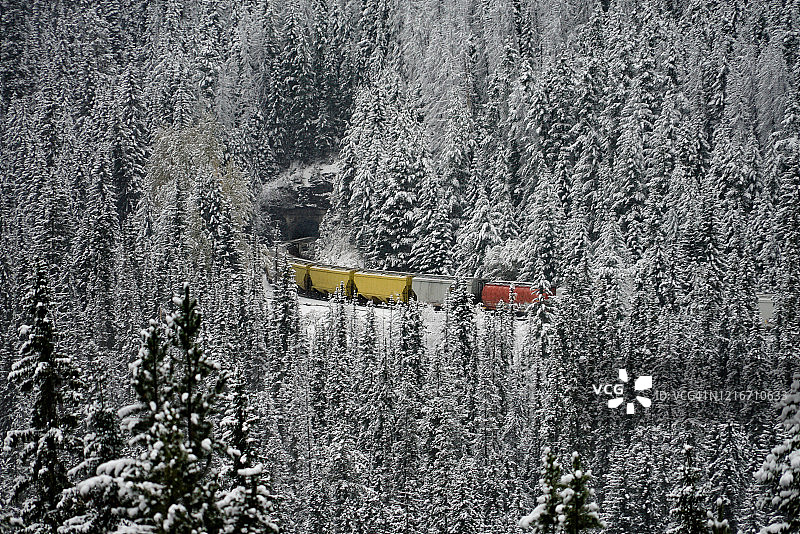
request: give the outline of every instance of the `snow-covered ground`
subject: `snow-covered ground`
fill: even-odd
[[[420,304],[426,347],[433,351],[443,338],[445,318],[444,311],[425,304]],[[307,334],[313,334],[316,330],[326,319],[329,307],[328,301],[299,296],[298,300],[303,328],[307,330]],[[374,307],[378,330],[381,334],[383,342],[390,345],[394,342],[392,338],[397,335],[396,328],[392,328],[400,318],[400,309],[381,304]],[[361,328],[368,309],[368,306],[347,303],[348,309],[357,323],[357,328]],[[515,325],[516,342],[518,347],[524,341],[526,322],[525,316],[518,316]],[[477,325],[480,333],[483,329],[486,312],[476,305]]]
[[[302,296],[298,298],[299,308],[303,324],[303,328],[307,329],[309,334],[313,333],[320,324],[325,321],[329,306],[328,302]],[[442,339],[444,323],[444,313],[440,310],[438,311],[427,305],[420,305],[423,322],[425,329],[425,341],[428,349],[433,350]],[[390,346],[394,343],[393,336],[396,336],[396,328],[392,328],[400,318],[400,309],[384,305],[375,305],[374,309],[378,330],[381,334],[383,343]],[[368,306],[348,303],[347,306],[360,329],[368,310]]]

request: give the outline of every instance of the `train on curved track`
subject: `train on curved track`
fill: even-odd
[[[350,268],[322,263],[303,258],[308,246],[314,241],[313,237],[284,242],[267,253],[266,277],[270,280],[274,280],[278,250],[286,256],[287,263],[294,269],[297,287],[307,294],[327,296],[332,294],[342,286],[347,297],[382,303],[414,300],[438,307],[443,306],[449,293],[456,282],[456,278],[451,276]],[[548,298],[555,295],[555,291],[542,293],[532,284],[508,281],[490,281],[478,278],[466,278],[462,280],[474,298],[487,309],[496,309],[502,301],[507,304],[512,296],[515,305],[522,310],[541,297]]]
[[[339,287],[343,287],[347,297],[386,303],[393,301],[407,302],[411,299],[438,307],[443,306],[448,295],[456,281],[455,277],[439,275],[360,269],[331,265],[302,258],[316,238],[304,238],[285,242],[267,252],[266,275],[269,280],[274,280],[277,253],[280,249],[294,270],[297,287],[307,294],[326,296],[333,294]],[[486,309],[494,310],[503,302],[507,304],[512,294],[514,303],[518,310],[523,311],[539,298],[552,298],[560,293],[556,290],[542,293],[533,284],[509,281],[491,281],[478,278],[465,278],[464,281],[476,302],[480,302]],[[769,328],[773,315],[773,294],[757,294],[759,312],[762,322]]]

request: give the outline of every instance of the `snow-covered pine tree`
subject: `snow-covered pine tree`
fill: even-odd
[[[389,518],[385,517],[386,511],[385,494],[392,483],[392,450],[395,438],[394,407],[395,396],[391,386],[393,381],[391,354],[386,350],[377,349],[376,353],[372,376],[367,376],[368,388],[364,390],[366,404],[358,411],[360,427],[358,437],[359,449],[365,456],[366,463],[365,484],[374,494],[364,502],[365,520],[377,528],[389,522]],[[373,329],[367,324],[366,333]]]
[[[479,349],[476,420],[475,425],[477,431],[473,444],[473,454],[479,462],[480,476],[484,484],[501,484],[500,480],[484,480],[488,477],[486,472],[498,462],[496,452],[499,447],[500,431],[503,425],[506,412],[507,381],[509,361],[504,346],[507,342],[504,338],[504,321],[507,307],[503,304],[497,313],[485,316],[482,347]],[[495,498],[483,508],[487,511],[499,503]]]
[[[316,72],[318,84],[322,86],[321,94],[317,96],[320,127],[318,133],[321,138],[322,148],[335,147],[343,133],[352,105],[356,73],[354,68],[355,54],[348,46],[354,32],[348,20],[349,13],[343,7],[335,3],[330,8],[324,0],[315,3],[314,21],[316,34],[327,34],[322,47],[323,63],[321,72]]]
[[[708,521],[707,522],[708,527],[711,534],[731,534],[731,529],[728,521],[725,517],[725,506],[722,498],[718,498],[715,502],[716,513],[712,513],[711,511],[707,512]]]
[[[645,101],[647,95],[643,94],[643,89],[637,84],[622,113],[622,119],[615,173],[620,179],[616,185],[613,206],[626,244],[637,257],[641,253],[644,230],[643,225],[643,210],[646,200],[646,188],[643,165],[649,142],[648,134],[652,129],[652,119],[651,112]]]
[[[643,534],[663,534],[669,508],[667,478],[671,473],[665,472],[666,462],[663,443],[666,433],[661,426],[639,422],[631,433],[629,443],[625,440],[613,441],[608,456],[612,464],[605,474],[607,483],[600,486],[603,493],[602,505],[603,518],[608,524],[607,529],[608,533],[623,534],[634,531]],[[597,445],[603,448],[607,436]],[[623,425],[622,432],[629,432]],[[601,459],[602,455],[597,453],[596,458]]]
[[[31,207],[30,218],[24,221],[31,236],[33,255],[28,259],[33,262],[36,256],[44,259],[48,269],[48,282],[51,286],[54,299],[61,293],[62,287],[69,278],[65,274],[67,264],[62,260],[69,255],[70,245],[75,233],[74,225],[70,224],[68,215],[72,202],[66,180],[62,180],[56,168],[56,160],[59,156],[57,146],[61,142],[58,131],[59,112],[58,105],[52,101],[53,97],[41,95],[41,100],[37,99],[37,106],[34,126],[39,134],[35,140],[33,162],[33,180],[25,186],[32,188],[26,202]]]
[[[319,506],[324,512],[317,524],[309,529],[313,532],[318,529],[324,532],[334,531],[340,528],[342,532],[357,532],[365,527],[361,526],[363,520],[359,515],[359,508],[363,501],[361,485],[358,481],[360,466],[359,457],[354,449],[352,434],[344,427],[340,425],[331,429],[329,434],[330,444],[322,447],[319,453],[319,467],[322,475],[320,481],[310,481],[314,485],[319,486],[319,490],[311,489],[312,492],[323,491],[317,495],[323,499]],[[399,519],[400,514],[395,513],[393,518],[385,519],[390,523]],[[390,487],[384,487],[380,490],[385,494]],[[369,531],[371,527],[367,526],[365,530]],[[313,507],[309,512],[314,513]],[[397,512],[396,508],[391,512]]]
[[[454,371],[453,377],[456,401],[456,405],[460,411],[461,421],[465,428],[474,429],[476,411],[478,376],[478,355],[475,322],[475,312],[471,294],[467,289],[466,283],[461,280],[457,279],[447,299],[445,308],[446,318],[445,347],[450,365]]]
[[[209,477],[214,452],[219,446],[213,431],[213,405],[224,384],[222,380],[214,378],[220,367],[209,358],[198,344],[201,320],[196,300],[191,296],[188,284],[184,284],[181,294],[172,297],[177,309],[166,316],[162,326],[154,320],[142,333],[142,343],[137,360],[132,365],[132,383],[138,402],[122,410],[125,425],[135,434],[129,444],[144,447],[137,459],[123,466],[118,462],[110,462],[98,468],[98,472],[114,472],[122,468],[125,486],[131,501],[128,508],[130,525],[126,527],[133,532],[171,533],[216,532],[222,527],[222,520],[216,500],[216,484]]]
[[[372,264],[380,268],[399,270],[407,270],[412,260],[412,238],[417,222],[414,213],[419,187],[426,182],[425,175],[426,171],[418,127],[414,122],[411,110],[401,109],[394,115],[395,123],[388,134],[394,139],[385,162],[385,186],[383,191],[377,191],[380,202],[374,215],[373,230],[370,239],[372,244],[368,253],[368,258]]]
[[[276,258],[276,278],[273,287],[273,299],[269,321],[268,348],[269,356],[267,362],[266,376],[259,379],[257,383],[264,380],[269,389],[275,408],[279,431],[283,439],[287,437],[288,422],[293,356],[297,353],[300,342],[299,335],[297,289],[294,270],[283,255]]]
[[[386,133],[395,111],[388,103],[388,98],[380,88],[370,88],[362,91],[358,101],[367,107],[363,113],[364,120],[359,131],[358,144],[355,150],[355,171],[350,183],[349,212],[348,226],[354,229],[356,244],[365,252],[370,250],[372,245],[373,217],[379,206],[379,197],[383,192],[383,167],[385,163]],[[347,171],[343,171],[343,185],[348,185],[345,181],[351,174]]]
[[[243,376],[236,368],[227,382],[226,406],[221,423],[221,439],[231,463],[230,474],[232,485],[224,494],[218,505],[224,518],[223,534],[275,534],[279,531],[277,524],[273,518],[274,506],[274,498],[270,493],[266,482],[263,463],[257,461],[257,452],[254,441],[250,434],[252,426],[258,421],[255,411],[251,405]]]
[[[0,87],[2,88],[3,100],[8,103],[14,95],[26,93],[26,85],[30,83],[27,61],[25,61],[26,52],[25,41],[25,17],[28,7],[24,2],[11,0],[3,3],[3,15],[0,19],[1,30],[5,38],[2,43],[2,54],[5,60],[0,68]]]
[[[427,196],[429,203],[423,205],[423,216],[414,231],[411,255],[415,272],[441,274],[450,274],[453,269],[454,231],[454,224],[451,218],[451,210],[452,196],[448,188],[445,193],[437,189],[434,181],[430,180],[422,187],[428,187],[433,189]]]
[[[591,470],[584,470],[578,452],[572,452],[572,467],[570,472],[562,476],[560,482],[561,489],[559,493],[560,501],[556,508],[558,516],[558,531],[567,534],[580,534],[584,532],[604,527],[598,513],[598,507],[594,501],[594,489],[589,486],[592,477]]]
[[[742,511],[740,507],[746,490],[745,480],[747,465],[746,456],[746,439],[739,424],[731,423],[725,424],[717,424],[710,433],[706,449],[706,457],[710,459],[708,463],[708,495],[718,503],[715,507],[715,518],[724,519],[731,529],[735,532],[740,530],[739,516]]]
[[[560,522],[558,507],[563,504],[562,499],[562,467],[555,455],[549,447],[545,447],[542,458],[542,466],[538,486],[537,505],[531,513],[520,519],[519,525],[524,529],[529,529],[535,534],[557,534]]]
[[[217,9],[217,3],[212,1],[200,1],[197,6],[198,12],[197,16],[196,31],[191,35],[192,45],[196,48],[192,70],[197,73],[199,91],[198,100],[204,111],[209,110],[212,105],[219,81],[219,66],[221,62],[221,27],[220,14]]]
[[[575,312],[582,299],[575,293],[570,293],[557,305],[555,318],[553,322],[552,335],[548,341],[548,351],[541,354],[547,356],[546,360],[538,362],[540,406],[536,413],[541,422],[538,432],[541,443],[554,445],[562,449],[586,450],[594,437],[587,426],[592,418],[592,411],[600,411],[594,403],[585,404],[582,400],[580,376],[587,377],[592,375],[593,362],[584,355],[597,351],[595,347],[597,334],[584,315]],[[582,340],[579,345],[573,342],[578,339]]]
[[[755,476],[760,483],[768,488],[769,493],[763,498],[763,504],[769,505],[774,512],[770,524],[761,530],[761,534],[786,534],[800,531],[800,373],[795,373],[793,380],[791,391],[785,395],[781,402],[781,422],[785,438],[782,443],[774,447]]]
[[[100,146],[92,165],[92,175],[86,202],[86,209],[74,243],[73,282],[79,293],[85,319],[89,326],[91,338],[101,350],[110,350],[116,345],[116,326],[114,290],[117,286],[117,273],[116,268],[120,231],[119,221],[115,212],[116,200],[112,186],[111,163],[107,144]]]
[[[683,459],[682,464],[679,468],[679,478],[670,495],[673,507],[670,511],[671,519],[667,534],[703,534],[707,533],[706,512],[704,508],[704,498],[700,489],[700,469],[695,464],[694,446],[686,444],[683,448]]]
[[[775,338],[778,352],[783,360],[782,366],[789,375],[792,363],[796,366],[798,352],[800,348],[800,284],[800,217],[800,103],[797,95],[793,95],[784,120],[785,139],[776,142],[776,150],[781,154],[778,169],[780,175],[779,198],[775,222],[779,246],[777,269],[777,283],[775,321]],[[782,379],[788,382],[792,377],[786,376]]]
[[[509,189],[514,187],[513,181],[514,177],[510,167],[510,148],[502,146],[492,160],[492,166],[489,170],[491,178],[490,192],[491,216],[497,228],[500,239],[504,243],[516,241],[520,233],[515,206]]]
[[[117,211],[121,222],[125,221],[130,213],[135,211],[142,192],[149,137],[142,98],[138,62],[131,62],[118,77],[116,100],[115,119],[113,127],[112,154],[113,162],[113,182],[116,193]]]
[[[521,275],[521,280],[534,281],[547,280],[550,286],[557,286],[561,280],[562,274],[560,270],[558,248],[563,236],[561,230],[563,218],[559,208],[559,203],[552,186],[550,175],[540,176],[534,195],[534,210],[528,227],[523,262],[525,266]]]
[[[534,96],[530,119],[536,124],[537,139],[535,140],[541,153],[542,159],[553,176],[557,195],[561,201],[564,213],[570,214],[573,200],[571,196],[572,190],[571,175],[568,168],[572,143],[572,126],[574,122],[574,111],[575,99],[573,87],[573,66],[570,57],[564,52],[555,61],[555,65],[550,65],[543,75],[543,82],[538,86]]]
[[[315,96],[313,92],[313,74],[308,47],[308,38],[293,5],[285,19],[281,33],[283,38],[280,44],[281,49],[273,66],[273,74],[274,91],[271,95],[267,120],[272,147],[280,162],[287,163],[297,159],[309,158],[315,151],[314,141],[317,132],[315,124],[316,119],[314,105]]]
[[[379,93],[372,87],[364,87],[357,93],[347,131],[341,142],[342,147],[337,158],[338,167],[331,197],[332,209],[327,212],[321,228],[323,239],[332,237],[332,233],[342,227],[358,231],[370,214],[363,209],[371,207],[371,199],[372,175],[376,170],[381,155],[379,149],[386,115],[385,102]]]
[[[123,453],[124,443],[120,431],[120,422],[115,410],[111,409],[102,402],[95,401],[86,411],[86,433],[83,439],[83,460],[68,473],[73,477],[79,477],[80,481],[74,487],[67,489],[60,507],[66,518],[63,525],[59,529],[59,534],[105,534],[114,530],[120,522],[120,489],[113,478],[104,475],[97,476],[97,468],[101,465],[119,458]],[[100,387],[104,387],[101,380]]]
[[[652,242],[658,230],[665,231],[661,227],[668,221],[667,216],[670,210],[674,209],[669,200],[668,195],[680,176],[676,170],[679,153],[678,138],[684,117],[686,104],[683,95],[670,90],[663,98],[663,104],[659,115],[655,118],[649,151],[645,154],[644,170],[647,180],[647,202],[645,208],[645,222],[649,236],[648,246],[652,246]]]
[[[476,196],[474,204],[471,208],[471,217],[461,229],[458,240],[460,244],[459,259],[468,276],[479,276],[483,272],[484,256],[489,249],[501,243],[500,231],[492,214],[492,208],[489,197],[483,184],[476,183]]]
[[[19,359],[13,364],[9,377],[29,399],[29,422],[27,428],[10,430],[4,440],[4,450],[19,450],[19,475],[13,483],[11,502],[17,506],[7,511],[11,517],[10,524],[20,527],[31,533],[54,534],[62,522],[61,512],[58,508],[64,490],[70,487],[68,472],[76,441],[73,433],[79,418],[76,408],[80,398],[79,370],[75,367],[70,356],[57,348],[58,339],[51,314],[46,271],[38,266],[32,286],[26,298],[26,310],[31,323],[21,326],[19,332],[23,341],[19,350]]]
[[[474,122],[471,111],[464,103],[460,102],[462,98],[461,90],[454,90],[455,95],[451,96],[452,102],[449,107],[447,126],[444,136],[441,166],[442,183],[445,189],[453,192],[448,209],[448,213],[454,215],[457,220],[461,217],[465,209],[463,205],[464,199],[472,169],[472,165],[477,145]]]
[[[534,367],[545,364],[549,359],[550,352],[552,348],[555,315],[553,302],[541,289],[537,297],[529,307],[527,313],[526,352],[531,359],[527,364]],[[549,286],[549,282],[543,280],[537,285],[542,286]]]
[[[633,524],[639,524],[640,518],[633,515],[636,497],[634,493],[635,488],[630,484],[630,467],[627,463],[629,456],[626,440],[619,439],[612,442],[610,446],[611,451],[608,457],[609,465],[604,476],[603,491],[603,519],[607,524],[608,534],[624,534],[633,530]]]
[[[329,308],[325,326],[325,338],[323,346],[324,367],[314,370],[326,374],[322,381],[324,385],[320,392],[325,398],[325,411],[323,415],[326,427],[342,431],[342,426],[351,422],[349,406],[350,379],[349,366],[350,351],[349,342],[351,338],[348,328],[349,323],[343,284],[339,286],[329,301]]]
[[[236,274],[240,261],[240,244],[238,240],[239,236],[234,224],[231,205],[222,190],[223,170],[215,166],[204,169],[208,174],[200,185],[201,191],[199,195],[199,211],[204,224],[204,232],[211,245],[212,261],[219,271],[219,275],[227,279]]]
[[[599,122],[603,88],[607,76],[606,69],[598,56],[602,50],[588,49],[590,56],[578,84],[576,104],[576,121],[570,133],[575,140],[571,148],[575,158],[574,172],[572,176],[572,191],[568,192],[568,197],[582,205],[593,222],[599,199],[601,175],[601,165],[603,158],[604,133]],[[597,46],[602,37],[597,35],[591,44]],[[591,27],[599,33],[598,20]]]
[[[429,376],[426,384],[424,412],[423,419],[420,424],[420,435],[422,458],[422,487],[420,491],[424,498],[422,512],[428,519],[428,531],[432,534],[445,534],[449,531],[451,509],[455,508],[448,486],[456,465],[458,452],[456,443],[460,434],[458,430],[457,412],[452,391],[451,368],[445,363],[442,351],[438,349],[430,360]]]
[[[371,426],[371,422],[367,414],[372,411],[371,403],[376,383],[379,379],[378,372],[379,343],[374,304],[370,302],[364,317],[361,322],[361,330],[357,340],[355,371],[360,378],[353,383],[354,404],[357,414],[355,418],[357,422],[356,428],[357,440],[356,445],[362,450],[368,445],[369,437],[366,430]]]
[[[469,455],[464,455],[456,462],[447,482],[448,499],[450,503],[447,532],[454,534],[478,534],[480,526],[478,515],[476,479],[477,466],[474,458]]]
[[[400,305],[400,338],[396,356],[395,417],[395,427],[393,431],[396,439],[392,453],[393,461],[393,477],[398,500],[402,503],[403,517],[403,530],[417,529],[419,498],[420,470],[419,451],[419,426],[422,415],[426,359],[424,343],[424,326],[418,304],[412,301],[405,305]]]

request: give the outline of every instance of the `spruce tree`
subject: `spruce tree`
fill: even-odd
[[[79,373],[70,356],[63,353],[57,346],[58,339],[51,314],[46,272],[40,267],[36,271],[34,283],[27,297],[27,313],[31,322],[20,327],[19,333],[23,341],[19,350],[20,358],[12,366],[9,378],[29,400],[30,411],[28,428],[8,431],[3,446],[8,451],[19,449],[19,475],[13,483],[12,502],[19,506],[11,512],[17,517],[13,522],[32,533],[55,533],[62,520],[62,514],[58,507],[64,490],[70,487],[68,475],[69,462],[74,452],[75,438],[73,432],[78,422],[76,411],[80,388]]]
[[[558,200],[553,191],[549,176],[542,176],[536,188],[534,202],[534,210],[528,227],[524,261],[525,266],[521,275],[523,280],[538,282],[542,280],[548,281],[550,287],[558,286],[561,278],[558,249],[562,234],[559,230],[562,220],[558,205]]]
[[[558,515],[559,531],[565,534],[579,534],[586,531],[604,527],[603,522],[599,519],[597,503],[593,502],[594,490],[588,486],[592,478],[591,471],[583,469],[578,453],[573,451],[571,472],[561,477],[560,503],[555,507]]]
[[[611,452],[609,456],[610,465],[606,471],[603,487],[604,498],[603,503],[603,516],[607,523],[609,534],[624,534],[631,531],[641,518],[635,517],[633,509],[636,505],[636,496],[633,491],[635,488],[631,487],[630,467],[627,462],[629,457],[625,440],[619,439],[611,442]]]
[[[273,299],[271,311],[269,315],[268,359],[265,363],[266,376],[258,378],[255,384],[266,383],[272,397],[280,434],[283,439],[287,438],[288,421],[293,357],[298,351],[300,343],[299,332],[297,290],[294,270],[283,255],[276,258],[276,278],[273,288]]]
[[[205,177],[200,184],[199,199],[199,211],[204,224],[204,232],[211,245],[212,264],[218,268],[221,276],[228,278],[236,274],[240,263],[240,251],[241,245],[238,240],[238,233],[233,220],[231,203],[222,190],[224,175],[219,168],[205,169],[210,175]]]
[[[61,507],[67,518],[59,530],[60,534],[104,534],[115,529],[120,522],[121,504],[119,497],[120,488],[114,479],[105,474],[105,470],[101,466],[118,459],[123,453],[124,443],[120,430],[120,422],[115,410],[111,409],[101,402],[95,402],[87,408],[86,425],[86,433],[83,439],[83,461],[70,470],[70,475],[80,480],[75,486],[66,490]]]
[[[220,367],[209,358],[198,344],[201,320],[196,300],[191,296],[188,284],[184,284],[181,294],[172,298],[177,309],[166,316],[163,325],[153,321],[142,333],[142,343],[137,360],[132,364],[133,386],[138,402],[123,410],[128,428],[135,432],[130,445],[143,447],[143,451],[136,460],[128,465],[123,474],[133,504],[131,521],[134,529],[158,533],[184,533],[216,531],[223,525],[216,499],[216,485],[209,475],[214,454],[219,445],[214,433],[212,416],[215,401],[223,386],[223,381],[215,377]]]
[[[308,50],[308,40],[294,7],[290,9],[281,32],[285,39],[280,43],[281,49],[275,61],[273,73],[273,87],[270,95],[272,99],[269,106],[268,126],[273,150],[281,163],[288,163],[294,160],[307,158],[314,153],[315,148],[313,143],[317,133],[315,122],[313,71]]]
[[[599,200],[601,173],[601,165],[603,158],[604,133],[599,122],[603,87],[607,75],[606,69],[597,55],[601,52],[592,46],[588,51],[590,55],[579,82],[576,106],[576,121],[570,132],[575,140],[571,149],[575,158],[574,173],[572,177],[572,190],[568,194],[575,202],[580,203],[592,219]],[[595,43],[603,38],[596,34],[601,32],[599,16],[593,22],[590,32],[591,45],[603,46]]]
[[[716,515],[711,512],[712,511],[707,512],[708,519],[707,523],[711,534],[731,534],[731,529],[728,521],[725,517],[725,506],[722,498],[718,498],[715,503],[716,511]]]
[[[775,231],[780,245],[777,266],[777,283],[775,321],[775,338],[787,375],[781,378],[788,383],[791,378],[789,368],[797,362],[797,355],[800,348],[800,280],[800,192],[800,149],[797,144],[800,139],[800,103],[796,102],[797,96],[793,95],[792,101],[787,108],[784,123],[786,130],[786,138],[776,143],[776,149],[781,155],[778,171],[780,174],[779,199],[775,222]]]
[[[683,462],[679,469],[679,477],[670,497],[674,507],[670,510],[671,521],[667,533],[672,534],[703,534],[707,533],[706,514],[704,509],[703,496],[700,489],[700,469],[695,464],[694,447],[688,444],[683,446]]]
[[[116,325],[114,293],[117,284],[116,275],[116,266],[120,234],[120,226],[115,210],[115,196],[111,185],[111,164],[107,153],[101,148],[93,163],[91,184],[87,196],[87,205],[75,243],[73,273],[74,285],[78,290],[83,308],[83,313],[90,328],[91,337],[100,349],[109,350],[115,346],[116,338]]]
[[[477,195],[471,210],[471,217],[462,229],[458,240],[460,244],[460,258],[466,273],[470,276],[480,276],[483,271],[484,256],[488,250],[501,243],[500,231],[492,214],[492,207],[485,187],[479,183],[476,190]]]
[[[394,431],[396,439],[392,453],[393,461],[393,475],[396,497],[400,504],[402,511],[400,531],[410,532],[418,529],[419,513],[420,465],[419,428],[423,410],[423,399],[425,372],[425,350],[423,342],[424,327],[418,304],[412,301],[406,305],[401,305],[400,336],[397,353],[395,426]]]
[[[563,505],[562,491],[565,487],[562,483],[562,467],[549,447],[546,447],[543,452],[538,490],[540,494],[537,498],[537,505],[531,513],[520,520],[520,526],[525,529],[529,529],[536,534],[554,534],[558,532],[560,523],[559,516],[561,512],[558,508]]]
[[[785,437],[782,443],[774,447],[755,476],[758,481],[767,488],[769,493],[761,500],[775,512],[770,525],[761,530],[762,533],[778,534],[800,532],[800,373],[795,373],[791,391],[781,400],[781,423]]]
[[[138,65],[133,61],[119,76],[116,99],[116,119],[113,128],[112,156],[113,160],[113,183],[116,194],[117,212],[121,223],[125,221],[135,210],[142,193],[149,133],[145,121],[145,112],[143,108]]]
[[[715,507],[719,519],[725,521],[733,531],[737,531],[741,528],[738,519],[740,508],[746,487],[744,475],[747,464],[744,456],[746,452],[746,444],[745,437],[739,425],[734,423],[717,424],[709,436],[706,455],[710,460],[707,467],[708,477],[709,495],[721,504]]]
[[[446,317],[445,345],[450,365],[454,370],[454,386],[457,405],[461,413],[461,422],[470,430],[474,429],[477,404],[478,366],[478,352],[476,344],[475,313],[472,296],[468,291],[465,283],[457,279],[447,299],[445,310]]]
[[[418,139],[420,134],[415,127],[410,112],[403,110],[395,115],[395,124],[389,133],[394,139],[383,167],[385,184],[383,191],[376,191],[380,200],[374,215],[373,231],[371,237],[372,245],[368,251],[368,258],[375,267],[397,270],[407,270],[412,263],[412,239],[417,223],[414,213],[414,208],[417,202],[417,191],[425,181],[425,169],[422,151]]]
[[[423,215],[422,219],[413,231],[413,242],[411,251],[412,263],[415,272],[439,274],[451,274],[453,266],[454,232],[454,225],[451,219],[450,208],[451,197],[450,192],[443,194],[435,189],[435,182],[429,180],[424,188],[434,188],[427,195],[428,204],[423,204]]]
[[[357,342],[355,371],[360,378],[354,381],[354,390],[356,413],[357,446],[362,449],[369,444],[365,441],[368,440],[367,430],[370,426],[370,421],[367,415],[371,410],[370,402],[375,391],[375,386],[379,378],[378,373],[379,343],[374,304],[369,301],[365,315],[361,322],[362,327]]]
[[[232,534],[253,534],[278,533],[278,527],[272,516],[274,510],[273,497],[270,493],[265,481],[264,464],[258,461],[256,444],[251,436],[251,427],[258,422],[255,411],[251,405],[243,377],[239,371],[235,370],[227,385],[226,406],[221,423],[221,441],[225,446],[230,463],[230,477],[232,484],[218,504],[224,519],[224,525],[221,532]]]
[[[642,223],[646,194],[643,165],[648,142],[648,134],[652,127],[652,119],[649,108],[644,101],[646,95],[642,94],[642,89],[637,85],[623,112],[615,172],[619,179],[616,185],[613,208],[617,216],[621,231],[627,245],[637,256],[641,254],[644,229]]]
[[[476,468],[475,459],[468,455],[464,455],[456,464],[448,480],[448,493],[450,502],[448,532],[454,534],[478,534],[480,524],[478,519],[476,482]]]
[[[456,408],[451,390],[450,367],[445,364],[441,351],[437,351],[430,361],[429,376],[425,389],[426,396],[423,419],[420,424],[420,439],[422,447],[423,482],[421,492],[424,497],[424,516],[429,518],[428,531],[432,534],[445,534],[449,532],[450,524],[450,511],[455,505],[448,487],[458,459],[457,440],[459,435]]]

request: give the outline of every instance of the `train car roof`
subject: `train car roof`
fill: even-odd
[[[361,269],[357,269],[355,274],[364,273],[362,274],[381,275],[397,276],[401,277],[414,276],[413,273],[393,271],[381,270]]]
[[[358,271],[358,269],[356,269],[328,264],[321,263],[317,262],[311,262],[311,267],[314,268],[316,267],[334,270],[345,271],[345,272]]]
[[[506,281],[502,281],[492,280],[485,283],[486,286],[510,286],[512,285],[516,287],[520,287],[535,288],[536,286],[535,284],[526,282]]]
[[[446,275],[426,274],[415,274],[411,275],[416,279],[427,280],[434,280],[449,281],[456,282],[456,278],[453,276]]]

